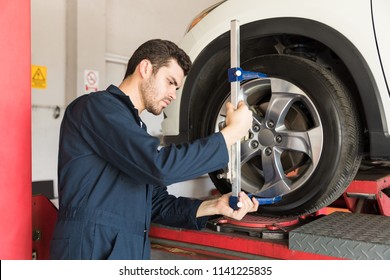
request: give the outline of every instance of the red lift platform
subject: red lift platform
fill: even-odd
[[[304,217],[280,218],[273,219],[254,214],[248,214],[241,222],[223,218],[210,221],[206,229],[198,231],[166,227],[159,225],[153,225],[150,234],[152,245],[152,258],[179,259],[277,259],[302,260],[359,259],[390,259],[390,166],[381,167],[375,166],[361,169],[355,179],[340,198],[330,207],[322,209],[316,213]]]
[[[322,209],[316,213],[303,217],[279,218],[269,218],[254,214],[248,215],[241,221],[224,218],[219,218],[209,221],[207,229],[199,231],[189,230],[153,225],[151,229],[150,236],[152,243],[152,259],[286,259],[297,260],[364,259],[390,259],[390,165],[383,168],[366,168],[360,171],[343,195],[329,207]],[[55,206],[45,196],[33,196],[33,259],[48,259],[48,249],[57,213]]]
[[[50,242],[54,229],[55,224],[57,217],[57,209],[53,203],[44,195],[34,195],[32,198],[32,248],[33,250],[32,255],[32,259],[37,260],[46,260],[50,259]]]

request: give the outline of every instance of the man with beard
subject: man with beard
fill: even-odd
[[[151,222],[177,227],[196,229],[204,227],[209,215],[223,215],[240,220],[246,213],[256,211],[259,203],[241,191],[239,201],[243,204],[239,210],[233,210],[228,203],[230,194],[223,195],[218,198],[204,201],[170,195],[167,191],[167,185],[195,178],[224,167],[228,164],[228,148],[237,141],[247,134],[252,122],[252,113],[242,101],[236,110],[228,102],[227,107],[226,127],[222,131],[198,140],[178,146],[172,145],[161,148],[159,139],[148,134],[139,114],[145,110],[158,116],[176,97],[176,91],[180,87],[191,66],[191,62],[187,54],[172,42],[164,40],[156,39],[142,44],[130,58],[124,79],[118,87],[111,85],[105,90],[84,95],[73,101],[67,108],[61,125],[58,166],[59,204],[58,218],[51,243],[51,259],[150,259],[150,243],[148,237]]]

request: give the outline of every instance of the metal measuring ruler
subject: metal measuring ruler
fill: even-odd
[[[240,206],[238,200],[238,196],[241,189],[241,143],[239,139],[238,141],[231,146],[230,151],[231,159],[230,157],[229,165],[230,181],[232,185],[232,195],[229,202],[230,206],[234,209],[238,209]],[[240,25],[238,20],[232,20],[231,23],[230,41],[231,49],[231,69],[236,69],[240,68]],[[240,80],[238,79],[231,82],[231,102],[235,108],[237,108],[239,101],[243,99],[240,88]],[[232,73],[236,76],[240,76],[242,73]],[[241,71],[239,70],[232,70],[235,71]]]
[[[243,94],[241,90],[241,81],[260,78],[267,78],[266,74],[258,72],[244,71],[240,66],[240,25],[238,20],[232,20],[231,23],[230,39],[231,49],[231,67],[228,71],[229,81],[231,84],[231,102],[236,110],[238,105],[239,101],[243,100]],[[232,194],[229,200],[230,207],[236,210],[241,207],[238,196],[241,190],[241,141],[239,140],[231,146],[227,178],[229,179],[232,186]],[[280,201],[282,197],[280,196],[269,198],[263,198],[257,197],[251,194],[248,194],[249,197],[255,197],[259,204],[260,205],[274,204]]]

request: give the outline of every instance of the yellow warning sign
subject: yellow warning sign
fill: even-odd
[[[46,89],[47,85],[46,83],[47,73],[47,68],[46,66],[42,66],[32,65],[32,72],[31,70],[32,78],[31,82],[32,84],[32,88]]]

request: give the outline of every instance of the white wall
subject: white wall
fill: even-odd
[[[56,186],[57,181],[56,168],[57,168],[58,138],[59,127],[62,115],[57,119],[53,118],[53,111],[55,106],[64,107],[65,93],[65,4],[65,0],[54,0],[50,1],[40,0],[31,0],[31,15],[32,21],[31,25],[32,65],[39,65],[47,67],[47,89],[32,89],[32,181],[47,180],[53,180]],[[57,190],[55,187],[55,195]]]
[[[77,96],[84,93],[83,84],[83,69],[97,70],[99,74],[99,88],[104,89],[110,84],[118,85],[123,77],[127,60],[139,45],[150,39],[157,38],[167,39],[178,43],[183,36],[186,29],[191,20],[202,10],[219,1],[214,0],[104,0],[31,0],[32,40],[32,64],[47,66],[47,89],[32,89],[32,150],[33,166],[32,175],[33,181],[44,180],[53,180],[55,185],[55,194],[57,194],[57,161],[59,128],[65,106],[71,100]],[[213,186],[208,177],[202,177],[197,180],[173,185],[169,191],[174,194],[195,197],[204,197]],[[161,134],[160,124],[163,118],[143,114],[142,118],[148,126],[150,133],[154,135]],[[57,118],[52,117],[56,106],[61,107],[61,115]]]

